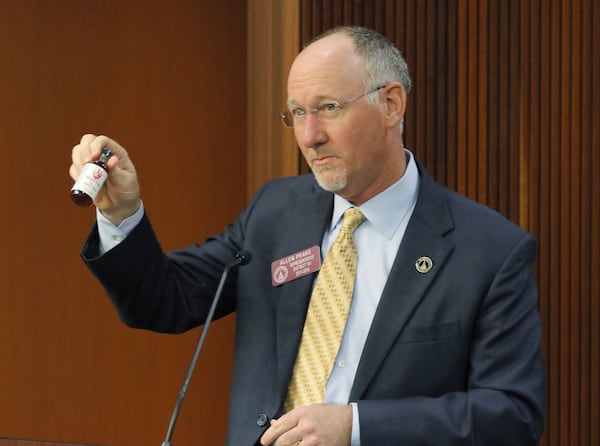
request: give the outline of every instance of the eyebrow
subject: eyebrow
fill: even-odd
[[[325,95],[319,95],[315,98],[316,102],[321,102],[324,100],[333,100],[337,101],[339,99],[335,99],[333,96]],[[287,101],[288,106],[289,105],[299,105],[299,102],[297,101],[293,98],[289,98]]]

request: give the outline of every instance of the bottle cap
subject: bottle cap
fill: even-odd
[[[100,161],[105,162],[112,156],[112,151],[109,149],[105,147],[101,149],[100,158],[99,156]]]

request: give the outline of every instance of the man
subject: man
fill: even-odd
[[[164,255],[141,204],[136,172],[126,150],[106,136],[85,135],[73,151],[72,178],[76,178],[83,164],[107,146],[116,155],[108,162],[109,180],[96,201],[98,220],[81,254],[108,292],[122,319],[130,326],[165,332],[181,332],[204,322],[223,267],[243,248],[254,255],[249,265],[232,271],[215,316],[237,312],[236,343],[227,445],[375,446],[388,445],[534,445],[543,430],[544,387],[536,287],[531,268],[536,248],[533,238],[498,214],[438,185],[403,145],[402,126],[410,80],[406,66],[398,51],[378,33],[360,28],[337,28],[320,37],[300,53],[289,70],[287,111],[281,114],[285,124],[292,127],[300,148],[314,174],[270,182],[258,192],[234,224],[199,245]],[[318,274],[310,256],[323,257],[323,276],[329,250],[333,253],[347,209],[357,208],[365,218],[348,240],[356,245],[355,278],[350,280],[351,300],[342,340],[327,371],[324,393],[315,400],[297,400],[297,389],[309,384],[298,378],[322,365],[300,371],[304,349],[310,342],[309,318],[317,304]],[[305,257],[308,271],[291,278],[271,267]],[[115,233],[125,240],[117,244],[110,235]],[[329,322],[315,331],[328,331]]]

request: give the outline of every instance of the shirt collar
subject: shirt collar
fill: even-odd
[[[363,213],[370,224],[385,238],[391,239],[400,224],[410,213],[415,205],[419,187],[419,174],[414,157],[410,151],[405,150],[408,162],[405,173],[397,182],[358,207]],[[333,212],[331,222],[330,231],[334,229],[347,209],[354,206],[350,202],[335,194]]]

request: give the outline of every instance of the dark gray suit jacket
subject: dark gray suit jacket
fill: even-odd
[[[536,284],[531,270],[537,246],[531,236],[495,212],[439,186],[419,164],[421,183],[418,200],[388,279],[365,346],[351,393],[351,401],[358,402],[362,446],[402,445],[447,446],[456,445],[515,446],[535,444],[543,429],[544,388]],[[204,243],[164,255],[146,217],[119,246],[99,257],[97,229],[93,229],[81,255],[106,289],[123,321],[130,326],[164,332],[182,332],[203,323],[224,266],[241,248],[252,252],[252,262],[231,272],[218,309],[218,317],[236,311],[235,365],[232,382],[227,446],[254,446],[272,419],[280,414],[303,327],[314,274],[274,287],[271,280],[271,262],[314,245],[319,245],[332,213],[333,194],[321,190],[311,175],[271,181],[258,192],[235,223]],[[425,274],[418,271],[414,262],[424,255],[433,259],[433,269]]]

